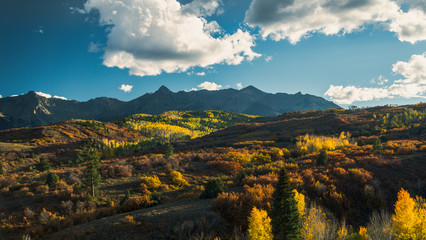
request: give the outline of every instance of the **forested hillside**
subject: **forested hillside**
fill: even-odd
[[[425,122],[426,104],[398,107],[379,107],[362,109],[290,112],[276,117],[264,118],[218,111],[198,111],[170,112],[159,115],[140,114],[107,123],[82,120],[72,120],[46,127],[0,131],[1,150],[0,185],[1,235],[8,239],[20,239],[24,236],[39,239],[101,239],[107,236],[113,239],[132,239],[136,236],[145,239],[269,239],[273,236],[293,235],[298,239],[424,239],[426,235],[425,227],[426,167],[426,131]],[[286,225],[280,225],[284,217],[292,220]]]

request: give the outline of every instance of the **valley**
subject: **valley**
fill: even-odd
[[[244,237],[249,226],[248,218],[254,206],[271,214],[274,188],[279,178],[280,169],[287,169],[291,185],[296,191],[303,208],[299,208],[303,239],[310,239],[310,232],[316,231],[329,236],[344,230],[348,236],[362,236],[362,229],[371,229],[371,216],[382,210],[389,216],[393,214],[398,192],[403,188],[420,201],[426,192],[426,131],[425,126],[426,104],[397,107],[389,106],[350,110],[334,109],[289,112],[275,117],[264,117],[220,111],[172,111],[157,115],[139,114],[109,122],[72,119],[48,126],[12,129],[0,131],[1,163],[0,189],[1,236],[8,239],[21,239],[23,235],[36,239],[99,239],[107,236],[111,239],[140,239],[141,235],[148,239],[198,239],[203,236],[207,239],[236,239]],[[211,184],[217,184],[211,193]]]

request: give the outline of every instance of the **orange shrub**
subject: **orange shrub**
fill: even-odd
[[[342,168],[338,167],[337,167],[333,169],[333,174],[339,177],[343,177],[347,175],[348,174],[346,170]]]
[[[364,169],[360,168],[352,168],[347,170],[349,171],[349,172],[359,183],[364,184],[368,182],[372,179],[372,177],[371,173]]]
[[[242,203],[240,200],[240,193],[233,193],[235,192],[229,193],[223,192],[218,195],[214,200],[212,204],[212,210],[217,212],[221,214],[221,216],[225,218],[234,223],[237,222],[241,221],[243,218],[241,214]]]
[[[101,173],[102,177],[106,178],[111,177],[128,177],[132,176],[132,167],[128,165],[112,165],[114,166],[109,165],[107,166],[103,166],[101,169]]]
[[[232,223],[242,227],[246,228],[248,223],[247,220],[253,207],[255,207],[269,211],[271,210],[272,196],[274,189],[271,185],[266,185],[254,184],[253,188],[249,186],[244,186],[244,193],[221,193],[214,201],[212,205],[213,210],[220,213],[223,217],[227,219]]]
[[[236,162],[227,161],[223,161],[217,160],[219,161],[211,161],[207,162],[207,167],[209,168],[218,170],[223,172],[227,174],[234,175],[241,169],[242,169],[242,165],[240,163]]]
[[[268,184],[275,184],[278,180],[278,175],[275,173],[270,173],[266,175],[255,176],[251,175],[243,179],[242,182],[243,185],[253,186],[255,184],[267,185]]]
[[[153,202],[151,200],[149,196],[150,195],[142,195],[144,196],[139,196],[131,197],[123,202],[122,206],[121,206],[123,211],[127,212],[128,211],[132,211],[143,208],[151,206]]]

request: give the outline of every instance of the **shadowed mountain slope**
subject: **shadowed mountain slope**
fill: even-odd
[[[79,119],[89,119],[103,121],[109,121],[139,113],[158,114],[173,110],[219,110],[263,116],[275,116],[286,112],[298,110],[324,110],[330,108],[339,108],[339,106],[320,97],[300,93],[294,94],[278,93],[274,94],[266,93],[252,86],[240,90],[230,89],[215,91],[209,91],[205,90],[188,92],[182,91],[174,93],[163,85],[155,92],[146,94],[129,102],[125,102],[112,98],[101,97],[84,102],[54,98],[47,98],[32,91],[20,96],[8,97],[0,99],[0,130],[21,127],[33,127],[47,125],[74,118]]]

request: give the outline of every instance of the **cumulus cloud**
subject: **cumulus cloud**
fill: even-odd
[[[210,82],[206,81],[202,83],[197,86],[199,88],[204,90],[213,91],[219,90],[224,87],[223,86],[215,83],[214,82]]]
[[[131,91],[133,87],[132,85],[122,84],[119,88],[119,90],[121,90],[125,92],[126,93],[132,92]]]
[[[243,86],[241,82],[237,83],[236,85],[238,89],[239,90],[243,88]]]
[[[408,62],[399,61],[395,64],[393,66],[392,70],[396,73],[401,75],[405,78],[397,81],[397,82],[404,83],[410,83],[426,85],[426,52],[421,55],[413,55]]]
[[[198,16],[210,16],[216,13],[220,13],[223,11],[222,10],[218,8],[222,5],[222,1],[218,0],[193,0],[193,1],[187,4],[183,5],[182,10],[183,13],[186,13]]]
[[[303,38],[307,38],[313,33],[321,33],[327,35],[341,35],[361,30],[365,25],[377,23],[383,24],[390,31],[395,32],[401,41],[407,41],[412,43],[426,39],[426,15],[423,7],[426,4],[418,4],[413,0],[408,11],[403,12],[399,3],[403,1],[385,0],[320,0],[316,1],[306,0],[253,0],[246,14],[245,19],[250,26],[256,26],[260,28],[260,32],[263,38],[269,37],[277,41],[285,38],[293,44],[295,44]]]
[[[183,72],[194,66],[206,67],[216,64],[236,65],[246,60],[250,61],[260,56],[251,49],[255,44],[254,39],[249,32],[239,29],[233,34],[226,34],[213,38],[212,33],[220,32],[220,27],[218,23],[213,21],[209,22],[204,17],[216,13],[221,1],[215,0],[196,0],[183,6],[176,0],[124,0],[120,1],[100,0],[88,0],[85,5],[86,12],[94,9],[99,11],[100,25],[109,26],[108,38],[103,59],[103,64],[109,67],[128,68],[130,74],[139,76],[156,75],[163,73]]]
[[[2,95],[0,95],[0,98],[2,98]]]
[[[397,80],[389,86],[385,86],[380,88],[363,88],[352,86],[337,86],[331,85],[324,95],[331,97],[329,98],[339,104],[350,104],[357,101],[367,101],[385,98],[402,97],[406,98],[419,97],[426,97],[424,95],[426,91],[426,52],[421,55],[413,55],[408,62],[400,61],[393,65],[392,71],[396,74],[402,75],[404,78]],[[385,79],[380,75],[378,79],[382,79]]]
[[[397,17],[390,23],[389,27],[390,31],[395,32],[400,40],[409,42],[413,44],[419,41],[426,39],[426,15],[423,9],[410,9],[407,13],[399,12]]]

